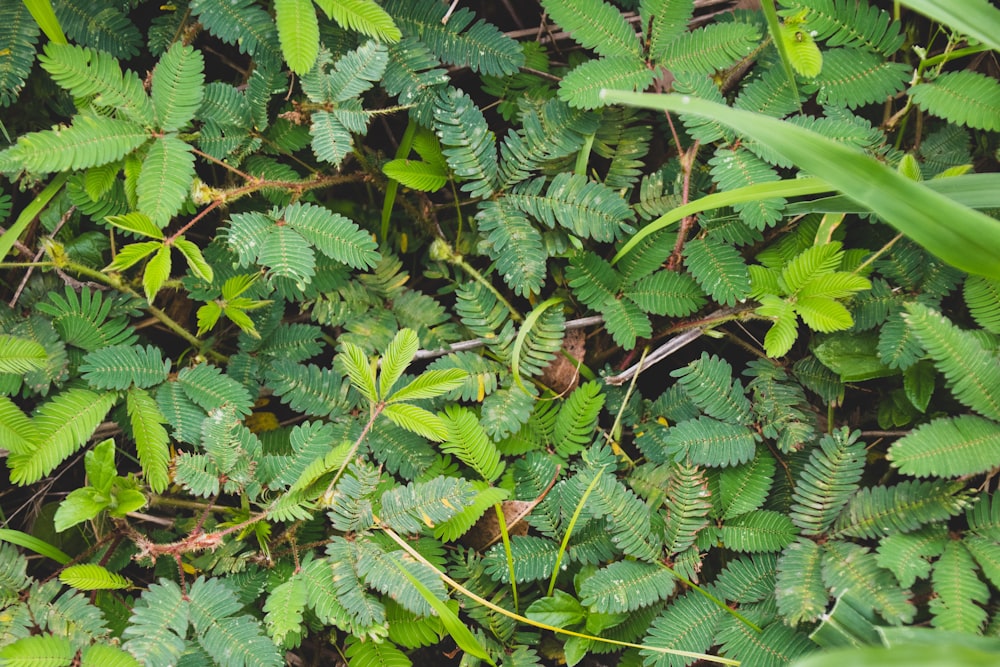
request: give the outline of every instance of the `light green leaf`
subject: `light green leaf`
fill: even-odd
[[[398,181],[403,185],[412,189],[427,192],[434,192],[444,187],[448,181],[448,172],[444,166],[418,160],[400,159],[394,159],[383,165],[383,172],[390,178]]]
[[[302,75],[309,71],[315,62],[319,52],[319,24],[311,0],[275,0],[274,5],[276,25],[282,51],[291,70],[297,74]]]
[[[44,368],[47,362],[48,354],[43,346],[35,341],[6,334],[0,334],[0,373],[9,373],[22,375],[34,370]]]
[[[115,445],[113,439],[109,438],[94,446],[94,448],[86,453],[84,459],[85,468],[88,484],[104,494],[108,494],[117,474],[115,462]]]
[[[395,403],[385,406],[382,413],[394,423],[402,428],[437,442],[444,441],[448,436],[447,427],[437,415],[421,408],[405,403]]]
[[[400,40],[401,33],[390,15],[373,0],[315,0],[317,5],[321,7],[328,17],[337,22],[343,28],[370,36],[386,42],[396,42]]]
[[[391,402],[432,398],[439,396],[462,385],[468,376],[466,371],[454,368],[450,369],[430,370],[423,373],[407,385],[394,392],[384,400]]]
[[[131,212],[123,215],[109,216],[105,220],[116,227],[135,234],[162,240],[164,237],[162,229],[156,226],[148,216],[140,212]]]
[[[525,612],[526,616],[531,619],[554,627],[567,628],[584,620],[587,614],[586,610],[577,599],[563,591],[556,589],[553,596],[541,598],[532,603]]]
[[[80,564],[67,567],[60,573],[59,578],[64,584],[79,590],[106,590],[125,589],[131,587],[131,582],[123,576],[112,572],[97,564]]]
[[[0,529],[0,541],[20,546],[64,565],[71,562],[72,558],[64,552],[41,539],[18,530],[8,529]]]
[[[72,662],[76,650],[68,638],[45,634],[22,637],[0,649],[0,663],[7,667],[68,667]]]
[[[5,448],[14,453],[25,453],[33,449],[37,436],[35,427],[30,418],[22,412],[20,408],[8,396],[0,396],[0,440]]]
[[[83,487],[71,491],[60,503],[54,517],[54,525],[57,532],[61,532],[77,524],[92,519],[108,506],[111,499],[93,487]]]
[[[348,341],[344,341],[341,345],[341,354],[336,358],[343,366],[354,387],[366,398],[373,403],[379,400],[377,395],[374,363],[370,362],[364,351],[358,346]]]
[[[170,247],[163,245],[156,252],[146,265],[143,277],[143,285],[146,298],[151,304],[157,293],[169,277],[171,270],[171,260]]]
[[[386,349],[381,360],[381,370],[379,376],[378,396],[383,400],[387,399],[393,387],[402,375],[419,348],[419,340],[415,331],[405,328],[398,331]]]
[[[68,43],[52,6],[51,0],[22,0],[36,22],[48,38],[50,40],[56,44],[64,45]]]
[[[155,251],[164,247],[162,243],[158,241],[148,241],[131,244],[120,249],[112,262],[103,270],[108,271],[122,271],[134,265]]]
[[[213,281],[214,273],[210,264],[205,260],[200,248],[194,243],[186,239],[182,236],[174,240],[174,245],[182,254],[185,258],[192,272],[198,277],[209,283]]]
[[[154,493],[162,493],[169,485],[169,475],[168,468],[170,456],[169,447],[169,436],[163,425],[167,422],[155,400],[146,390],[133,387],[128,390],[126,407],[135,440],[137,453],[144,473],[146,482]]]

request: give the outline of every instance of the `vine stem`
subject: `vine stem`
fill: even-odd
[[[720,664],[737,666],[741,663],[736,660],[700,653],[639,644],[595,636],[549,625],[526,617],[503,608],[489,601],[466,588],[443,572],[414,549],[389,526],[378,523],[378,527],[416,561],[429,568],[443,581],[462,594],[479,604],[491,610],[521,623],[556,633],[618,646],[686,657]]]

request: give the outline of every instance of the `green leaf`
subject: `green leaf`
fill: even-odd
[[[407,403],[394,403],[385,406],[381,413],[398,426],[433,441],[441,442],[448,438],[448,430],[440,417],[426,410]]]
[[[133,656],[117,646],[109,644],[93,644],[83,649],[81,656],[80,667],[143,667]]]
[[[158,250],[166,248],[160,241],[146,241],[128,245],[120,249],[119,253],[115,257],[111,264],[106,267],[104,271],[122,271],[132,266]]]
[[[381,369],[379,375],[378,396],[385,401],[389,396],[393,387],[410,363],[419,348],[419,340],[415,331],[405,328],[398,331],[384,352],[381,361]]]
[[[829,595],[823,583],[821,575],[821,552],[818,545],[810,540],[798,538],[784,548],[777,562],[775,595],[779,611],[788,622],[795,624],[804,621],[812,621],[818,619],[826,610]]]
[[[374,404],[379,400],[376,387],[375,366],[368,358],[360,347],[348,341],[342,341],[341,346],[341,353],[337,358],[338,362],[343,365],[352,385],[367,399]]]
[[[95,350],[86,355],[79,367],[79,371],[92,387],[99,389],[111,389],[124,390],[133,385],[140,388],[149,388],[166,381],[171,365],[170,360],[162,360],[160,348],[152,346],[115,345]]]
[[[535,621],[559,628],[567,628],[583,621],[587,615],[587,611],[576,598],[561,590],[555,589],[553,596],[540,598],[532,603],[525,611],[525,616]]]
[[[435,398],[463,385],[468,376],[467,372],[457,368],[449,369],[432,370],[426,371],[408,384],[390,394],[386,400],[390,402]]]
[[[474,412],[467,408],[463,408],[455,404],[451,404],[446,407],[441,419],[447,430],[447,436],[441,446],[441,451],[454,455],[471,468],[485,480],[492,482],[502,473],[504,466],[500,458],[500,453],[495,445],[486,434]]]
[[[779,551],[790,544],[795,538],[797,531],[791,520],[784,514],[767,510],[758,510],[726,521],[721,528],[721,540],[729,548],[737,551],[754,552]]]
[[[102,493],[93,487],[84,487],[72,490],[60,503],[56,511],[54,519],[54,526],[57,532],[61,532],[75,525],[94,518],[109,505],[110,501],[106,494]]]
[[[91,115],[76,115],[71,126],[21,135],[15,146],[9,149],[11,157],[27,170],[40,173],[69,171],[102,165],[118,161],[145,143],[149,138],[146,130],[130,121]]]
[[[276,644],[283,645],[287,635],[295,635],[301,632],[302,627],[303,613],[307,598],[306,583],[303,577],[294,575],[270,591],[264,606],[265,617],[264,621],[270,635]]]
[[[629,90],[643,90],[649,86],[655,77],[655,72],[647,66],[643,59],[631,54],[586,61],[576,67],[561,80],[558,93],[559,98],[572,107],[580,109],[593,109],[602,106],[600,94],[602,89],[611,88]]]
[[[991,471],[1000,457],[1000,424],[974,415],[962,415],[936,419],[919,427],[894,443],[887,454],[887,459],[904,474],[919,477],[959,477]]]
[[[63,565],[70,563],[72,558],[59,549],[44,541],[36,537],[20,531],[11,529],[0,529],[0,541],[5,542],[23,547]]]
[[[418,160],[400,159],[396,159],[388,161],[382,167],[383,173],[391,179],[397,180],[403,185],[409,188],[425,192],[434,192],[444,187],[448,181],[448,174],[447,169],[440,165]]]
[[[109,392],[98,394],[85,389],[71,388],[62,391],[37,409],[33,418],[36,436],[35,445],[30,451],[11,453],[7,461],[11,471],[11,481],[18,484],[29,484],[40,480],[87,442],[118,398],[115,393]]]
[[[948,541],[943,553],[936,563],[932,577],[935,595],[929,604],[934,627],[964,633],[979,634],[987,618],[987,613],[980,605],[986,604],[989,598],[989,590],[979,577],[972,556],[961,541]]]
[[[315,62],[319,52],[320,41],[319,26],[312,0],[275,0],[274,5],[276,25],[282,51],[291,70],[295,73],[301,75],[309,71]]]
[[[68,638],[50,635],[38,635],[22,637],[0,649],[0,661],[7,667],[68,667],[72,663],[76,650]]]
[[[48,354],[44,346],[35,341],[6,334],[0,334],[0,373],[8,373],[23,375],[33,370],[37,370],[45,367],[48,359]]]
[[[325,255],[353,268],[362,269],[375,267],[381,258],[376,245],[370,234],[359,228],[357,224],[345,217],[313,204],[293,203],[280,212],[281,219],[290,226]]]
[[[194,166],[194,156],[189,145],[172,134],[155,140],[150,147],[143,161],[136,187],[138,199],[138,208],[159,228],[166,227],[174,216],[179,212],[188,196],[195,175]]]
[[[210,264],[205,259],[199,247],[194,243],[182,237],[178,237],[174,242],[174,246],[180,251],[187,261],[189,267],[194,275],[209,283],[213,281],[214,272]]]
[[[599,570],[583,581],[580,587],[580,598],[582,603],[590,607],[591,612],[606,613],[631,612],[669,597],[675,589],[676,578],[670,571],[660,565],[633,561],[617,561]]]
[[[591,49],[603,56],[640,55],[640,45],[632,25],[625,20],[618,8],[602,0],[543,0],[542,4],[551,19],[561,27],[570,33],[576,41],[586,48]]]
[[[64,568],[59,575],[60,581],[73,588],[80,590],[106,590],[125,589],[131,587],[131,582],[122,575],[114,573],[99,565],[93,564],[79,564]]]
[[[170,457],[169,446],[169,437],[163,425],[166,421],[153,397],[143,389],[134,387],[128,390],[126,406],[136,445],[136,449],[145,477],[146,482],[154,493],[162,493],[169,484],[168,466]]]
[[[315,0],[317,5],[321,7],[328,17],[335,21],[342,27],[348,30],[361,33],[385,42],[398,42],[401,37],[400,30],[395,24],[391,15],[372,0]]]
[[[201,52],[188,45],[176,41],[167,52],[162,56],[153,73],[151,92],[151,97],[160,128],[165,131],[179,130],[188,124],[194,117],[201,104],[204,93],[204,61]]]
[[[36,429],[30,418],[24,414],[18,406],[7,396],[0,396],[0,440],[5,448],[14,453],[24,453],[32,450],[37,439]]]
[[[394,529],[406,533],[419,533],[425,528],[432,528],[437,524],[448,520],[468,504],[476,495],[474,486],[466,480],[439,476],[426,482],[412,483],[386,491],[382,496],[380,520]]]
[[[945,377],[952,392],[960,402],[983,415],[994,420],[1000,420],[1000,395],[994,388],[1000,385],[1000,367],[994,354],[983,347],[979,339],[971,333],[960,329],[935,310],[918,303],[906,304],[905,319],[910,328],[914,331],[939,370]]]
[[[131,233],[162,240],[164,237],[162,229],[154,224],[152,220],[144,213],[136,212],[133,212],[122,215],[109,216],[105,219],[112,225]]]
[[[170,247],[162,244],[150,260],[146,264],[143,274],[143,285],[144,291],[147,301],[151,303],[162,286],[169,277],[171,270],[171,258]]]
[[[1000,279],[1000,269],[995,258],[1000,255],[1000,222],[935,192],[920,183],[909,180],[873,158],[812,131],[768,117],[681,95],[647,95],[605,90],[605,102],[650,107],[684,114],[688,113],[722,122],[749,138],[768,146],[799,167],[813,174],[821,174],[823,180],[873,211],[881,218],[945,261],[968,272]],[[956,221],[946,228],[939,224],[942,219]]]
[[[461,621],[455,612],[435,595],[415,576],[393,558],[392,562],[417,590],[426,602],[434,609],[446,630],[458,646],[469,655],[486,661],[491,665],[495,665],[495,663],[482,645],[466,624]]]

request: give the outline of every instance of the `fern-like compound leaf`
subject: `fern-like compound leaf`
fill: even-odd
[[[651,338],[653,331],[649,317],[633,301],[626,299],[612,299],[604,304],[602,309],[605,327],[616,343],[625,349],[633,349],[639,339]]]
[[[100,565],[87,563],[69,566],[60,572],[59,579],[66,585],[79,590],[111,590],[128,588],[133,584],[127,578]]]
[[[689,591],[669,605],[649,626],[648,633],[642,644],[657,649],[666,649],[696,652],[706,652],[712,645],[717,628],[725,612],[711,600],[697,591]],[[683,667],[695,661],[694,657],[643,649],[644,664],[650,667]]]
[[[719,488],[718,501],[723,521],[759,509],[764,503],[771,489],[776,465],[775,459],[763,449],[757,451],[753,460],[747,463],[722,469],[719,473]]]
[[[382,522],[401,532],[410,533],[418,533],[424,528],[433,528],[436,524],[447,520],[467,505],[475,495],[475,490],[468,481],[456,478],[438,477],[426,482],[414,483],[388,491],[382,497],[382,511],[380,518]]]
[[[605,402],[605,397],[601,390],[601,384],[594,380],[580,385],[569,395],[559,410],[554,424],[553,439],[557,453],[566,458],[585,449],[592,442],[599,414]]]
[[[673,555],[680,553],[692,545],[697,535],[707,523],[707,516],[711,508],[710,496],[704,471],[696,467],[682,464],[670,464],[670,472],[664,494],[664,532],[666,553]]]
[[[149,137],[145,129],[130,121],[91,115],[77,115],[72,125],[65,128],[41,131],[22,135],[13,148],[9,149],[11,157],[26,170],[42,173],[57,171],[68,171],[102,165],[117,161],[146,142]]]
[[[945,520],[962,512],[969,506],[969,493],[961,482],[933,481],[929,482],[905,481],[890,487],[880,486],[865,488],[853,496],[834,526],[834,534],[861,537],[874,537],[894,532],[906,532],[914,530],[925,524]]]
[[[995,79],[973,71],[946,72],[930,82],[919,84],[911,88],[910,93],[914,102],[933,115],[941,117],[951,122],[973,128],[994,131],[1000,129],[1000,84]]]
[[[905,64],[888,61],[869,51],[857,48],[843,47],[825,51],[823,69],[815,81],[819,86],[816,99],[821,104],[837,106],[845,106],[850,109],[882,100],[903,90],[911,71]]]
[[[218,367],[202,363],[196,366],[182,369],[178,374],[177,382],[189,399],[207,411],[228,406],[243,415],[249,415],[253,401],[247,389],[229,376],[223,374]]]
[[[705,295],[696,282],[688,275],[684,273],[662,270],[646,276],[633,283],[625,290],[626,296],[640,307],[643,311],[656,315],[665,315],[671,317],[684,317],[700,309],[705,304]]]
[[[37,635],[19,638],[0,649],[0,659],[6,665],[26,666],[31,665],[67,665],[72,663],[76,650],[68,638],[51,635]]]
[[[273,589],[268,597],[263,609],[265,613],[264,621],[270,636],[276,644],[281,645],[287,636],[298,634],[301,630],[303,615],[307,600],[306,582],[303,576],[294,575]]]
[[[191,10],[205,29],[225,43],[236,45],[240,52],[253,56],[268,67],[277,66],[283,61],[276,27],[270,15],[252,0],[194,0],[191,4]]]
[[[76,42],[103,51],[120,58],[127,58],[136,55],[142,42],[142,37],[135,25],[122,11],[121,7],[108,0],[60,0],[53,4],[59,23],[66,34]]]
[[[676,581],[674,575],[659,565],[635,561],[618,561],[596,572],[585,580],[580,587],[580,598],[582,603],[598,613],[615,613],[630,612],[667,598],[674,592]]]
[[[829,595],[823,583],[821,565],[822,552],[815,542],[800,538],[785,547],[778,559],[777,566],[775,594],[779,612],[791,624],[815,620],[825,611]]]
[[[441,446],[441,451],[454,455],[471,468],[485,480],[492,482],[503,472],[504,465],[500,458],[500,453],[482,428],[475,413],[468,409],[453,404],[446,407],[445,412],[442,418],[448,431],[448,436]]]
[[[381,627],[385,622],[385,609],[382,603],[365,590],[363,581],[358,573],[358,560],[361,552],[355,542],[349,542],[341,537],[334,537],[328,545],[326,550],[329,557],[327,567],[332,569],[332,576],[328,573],[324,573],[320,567],[318,575],[324,579],[332,578],[337,600],[347,612],[349,620],[349,628],[354,636],[384,636],[385,630]]]
[[[7,107],[17,99],[31,70],[35,56],[35,46],[39,32],[38,24],[33,20],[25,3],[9,3],[0,9],[0,49],[7,54],[0,64],[0,107]]]
[[[387,93],[398,97],[399,104],[414,105],[411,110],[411,117],[429,127],[432,123],[436,90],[446,85],[449,79],[439,60],[434,56],[425,44],[414,37],[406,37],[397,43],[389,45],[388,52],[389,57],[382,83]]]
[[[386,68],[388,60],[386,47],[374,41],[370,41],[355,49],[350,51],[333,63],[328,73],[326,65],[329,61],[325,56],[318,66],[302,77],[302,88],[311,101],[318,103],[343,103],[370,89],[381,77]]]
[[[185,46],[178,42],[173,45],[161,59],[154,70],[151,91],[152,103],[161,129],[165,131],[179,130],[189,123],[199,108],[204,94],[204,60],[200,52],[189,46]]]
[[[799,475],[792,497],[793,503],[790,509],[791,520],[801,528],[805,535],[821,535],[831,526],[857,489],[864,468],[865,458],[865,443],[859,439],[859,432],[849,433],[846,428],[824,436],[820,441],[819,447],[813,450],[807,463]]]
[[[648,42],[650,56],[655,61],[662,61],[666,49],[671,41],[686,31],[694,11],[694,3],[690,0],[642,0],[639,7],[643,26],[649,26]]]
[[[725,360],[703,351],[701,358],[681,368],[676,369],[670,373],[672,377],[678,378],[678,383],[692,400],[704,413],[721,421],[745,425],[751,421],[751,405],[745,394],[745,390],[741,382],[732,378],[732,366]]]
[[[176,664],[185,648],[185,639],[189,625],[190,605],[177,583],[161,578],[158,583],[151,585],[141,596],[133,608],[129,623],[122,634],[125,639],[123,647],[144,664],[153,667],[165,667]]]
[[[400,31],[389,14],[372,0],[316,0],[316,4],[320,6],[327,15],[345,29],[367,35],[385,42],[397,42],[401,37]]]
[[[33,340],[5,334],[0,334],[0,373],[23,374],[45,367],[48,356],[45,347]]]
[[[350,661],[349,665],[361,667],[412,667],[413,663],[406,654],[390,642],[361,641],[352,636],[346,642],[344,653]]]
[[[972,316],[981,327],[995,334],[1000,334],[1000,280],[990,279],[980,276],[972,276],[966,278],[963,292],[964,300]]]
[[[607,261],[593,253],[585,251],[573,254],[570,258],[570,264],[567,270],[567,280],[575,295],[579,300],[593,310],[601,310],[603,306],[615,298],[619,290],[620,277]]]
[[[587,61],[577,66],[561,80],[558,92],[559,98],[570,106],[579,109],[594,109],[603,106],[600,94],[601,89],[632,90],[641,91],[648,87],[655,77],[654,71],[648,68],[642,59],[631,54]]]
[[[452,172],[463,181],[461,189],[473,197],[487,197],[493,193],[497,176],[497,158],[494,134],[489,130],[484,116],[478,107],[468,95],[456,89],[449,89],[438,96],[434,113],[434,128],[440,140],[443,153]]]
[[[721,528],[721,538],[726,547],[737,551],[750,552],[777,552],[789,545],[795,538],[797,530],[790,519],[784,514],[767,510],[757,510],[726,521]]]
[[[879,613],[890,624],[897,625],[912,621],[916,611],[907,592],[899,586],[891,572],[878,566],[875,556],[865,547],[845,541],[830,541],[822,547],[822,577],[827,589],[843,594],[852,593],[852,602]]]
[[[709,74],[727,67],[748,56],[758,47],[760,37],[759,28],[751,23],[715,23],[681,35],[671,41],[664,52],[661,64],[671,71],[698,74]]]
[[[1000,424],[974,415],[963,415],[936,419],[919,427],[894,443],[886,457],[905,474],[918,477],[957,477],[976,474],[992,470],[1000,459]]]
[[[516,582],[540,581],[549,577],[556,564],[559,548],[558,543],[544,538],[529,535],[527,536],[512,536],[510,540],[511,561]],[[506,584],[510,584],[510,571],[503,543],[496,544],[487,551],[483,558],[483,566],[487,574],[496,581]]]
[[[779,181],[780,177],[772,167],[743,147],[735,149],[720,147],[709,163],[712,167],[711,174],[721,190],[732,190],[753,185]],[[761,230],[774,226],[782,216],[782,210],[786,202],[784,198],[776,198],[737,203],[733,207],[747,225],[756,230]]]
[[[608,242],[615,240],[625,231],[632,229],[626,225],[634,216],[627,202],[616,192],[603,184],[592,182],[584,176],[563,171],[554,178],[543,197],[541,190],[545,178],[540,178],[514,188],[505,200],[552,228],[558,225],[582,237]]]
[[[133,386],[145,389],[157,385],[166,380],[171,366],[170,361],[162,359],[160,349],[152,346],[137,346],[117,345],[93,351],[86,355],[80,367],[80,371],[91,386],[97,389],[114,389],[123,390]]]
[[[442,600],[447,599],[447,592],[441,579],[432,568],[417,562],[402,550],[385,551],[369,540],[359,541],[358,570],[368,586],[390,596],[396,602],[405,608],[419,615],[428,616],[434,613],[433,608],[406,574],[412,575],[435,599]]]
[[[114,392],[96,393],[82,388],[71,388],[60,392],[44,403],[35,412],[33,418],[34,439],[31,448],[21,452],[12,452],[8,460],[11,482],[18,484],[29,484],[38,481],[86,443],[118,398]]]
[[[626,21],[617,8],[602,0],[586,0],[582,2],[571,0],[543,0],[543,5],[550,18],[573,37],[581,45],[603,56],[640,55],[640,46],[633,27]]]
[[[390,395],[394,386],[412,360],[419,347],[419,340],[415,331],[408,329],[401,329],[396,334],[385,350],[381,362],[381,369],[379,375],[378,396],[383,400],[387,399]]]
[[[926,579],[931,571],[930,559],[940,556],[948,542],[947,530],[941,525],[933,525],[908,533],[896,533],[883,538],[880,542],[876,559],[879,566],[889,570],[895,575],[901,586],[910,587],[919,579]]]
[[[675,460],[716,467],[722,467],[744,463],[752,459],[756,449],[757,435],[743,426],[720,421],[706,416],[687,420],[678,423],[669,429],[664,439],[667,451]]]
[[[797,0],[790,3],[796,10],[807,9],[804,20],[806,29],[815,32],[815,39],[825,40],[829,46],[839,46],[843,45],[863,47],[886,56],[893,55],[905,40],[898,22],[893,21],[889,13],[884,10],[866,3],[855,3],[844,0],[811,0],[807,2]]]
[[[940,372],[944,375],[955,397],[964,404],[983,415],[995,420],[1000,420],[1000,395],[993,388],[1000,386],[1000,367],[994,354],[983,347],[978,338],[967,332],[961,330],[939,313],[919,303],[906,305],[906,322],[915,332]]]
[[[188,144],[171,135],[154,140],[147,153],[136,186],[139,209],[149,217],[158,228],[166,227],[174,215],[180,210],[188,196],[195,175],[194,168],[194,157]]]
[[[235,616],[242,606],[232,591],[219,579],[205,579],[200,577],[191,586],[188,596],[191,613],[191,622],[197,632],[199,644],[212,659],[222,667],[275,667],[282,662],[277,647],[264,633],[261,623],[250,615]]]
[[[977,574],[975,562],[964,544],[958,541],[949,541],[945,547],[944,552],[935,564],[932,579],[935,595],[929,604],[933,619],[932,624],[937,628],[975,635],[980,633],[987,617],[987,612],[981,607],[989,600],[989,590]]]
[[[138,76],[129,70],[123,73],[116,58],[104,52],[73,45],[61,45],[50,42],[46,45],[44,55],[38,57],[42,67],[47,70],[55,82],[78,98],[93,98],[93,104],[98,108],[112,110],[145,127],[152,127],[155,121],[155,112]]]
[[[748,297],[750,288],[749,271],[743,259],[733,246],[705,239],[691,239],[684,247],[684,263],[688,270],[704,291],[719,303],[732,306]]]
[[[519,43],[504,34],[493,25],[482,20],[475,20],[475,14],[464,7],[457,8],[445,22],[447,8],[434,0],[392,0],[383,4],[386,11],[392,16],[403,35],[417,37],[443,62],[460,67],[466,67],[486,75],[501,76],[515,74],[524,63],[524,55]]]
[[[163,425],[167,422],[153,397],[143,389],[134,387],[128,390],[126,406],[136,445],[136,449],[146,482],[154,493],[162,493],[169,484],[168,466],[170,457],[168,434]]]
[[[275,22],[282,51],[291,70],[297,74],[302,75],[311,69],[318,55],[320,43],[319,25],[312,0],[274,0]]]
[[[517,295],[526,296],[539,293],[547,277],[546,254],[541,235],[524,214],[502,198],[498,201],[484,201],[480,203],[476,218],[481,233],[485,236],[484,251],[497,262],[497,270],[504,281]]]

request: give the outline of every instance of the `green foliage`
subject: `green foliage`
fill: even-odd
[[[153,665],[416,664],[455,648],[486,664],[785,665],[828,644],[918,641],[915,622],[958,634],[972,647],[995,633],[1000,579],[1000,503],[990,484],[1000,449],[996,185],[996,171],[997,88],[985,2],[927,19],[865,0],[786,0],[758,11],[714,12],[691,0],[542,0],[526,5],[397,0],[53,1],[0,2],[0,229],[0,442],[12,485],[0,507],[0,662],[7,664]],[[925,12],[942,3],[900,0]],[[670,87],[677,96],[641,97]]]

